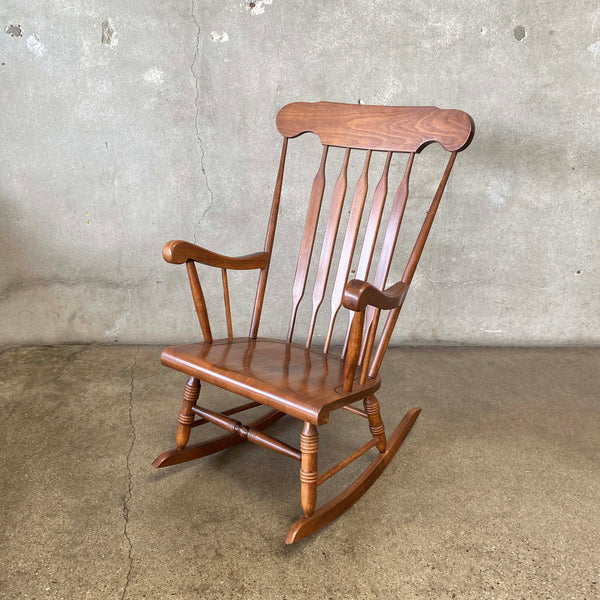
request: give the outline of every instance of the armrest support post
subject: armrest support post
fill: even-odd
[[[226,269],[242,270],[259,269],[264,271],[268,265],[270,252],[261,252],[238,257],[230,257],[216,253],[191,243],[180,240],[171,240],[164,245],[162,254],[165,261],[175,265],[185,263],[191,288],[194,304],[205,342],[212,343],[213,339],[204,296],[199,280],[195,262],[222,269],[222,274],[228,333],[228,338],[232,339],[231,311],[229,301],[229,294]]]
[[[343,391],[351,391],[356,372],[358,365],[359,358],[362,340],[365,313],[363,309],[362,311],[355,312],[352,322],[349,339],[348,350],[346,356]]]
[[[186,266],[196,312],[199,320],[205,343],[212,343],[213,340],[205,300],[198,276],[194,261],[190,259],[186,261]]]
[[[398,315],[410,285],[402,280],[382,291],[366,281],[355,279],[346,284],[342,303],[344,307],[354,312],[348,340],[344,380],[344,391],[350,391],[358,366],[362,361],[362,371],[360,384],[364,385],[367,377],[372,378],[376,376],[386,349],[391,337]],[[381,310],[391,310],[383,330],[381,338],[376,350],[373,364],[368,368],[374,344],[379,315]],[[362,338],[365,320],[365,314],[367,307],[373,307],[375,312],[367,333],[367,340],[361,357]]]

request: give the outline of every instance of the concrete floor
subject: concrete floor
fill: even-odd
[[[155,456],[172,445],[184,376],[160,366],[158,347],[59,346],[7,349],[1,355],[0,401],[2,409],[0,596],[4,598],[116,598],[407,599],[417,598],[600,599],[600,405],[599,392],[600,349],[550,349],[408,348],[391,350],[383,374],[384,384],[379,395],[389,429],[414,404],[424,410],[400,452],[376,484],[354,508],[319,533],[292,547],[283,545],[284,532],[300,513],[296,462],[248,443],[197,462],[156,471],[149,466]],[[363,420],[340,410],[321,431],[321,465],[329,465],[368,436]],[[300,423],[285,418],[269,431],[296,445]],[[207,405],[223,408],[233,402],[225,393],[207,386],[202,390]],[[356,470],[322,486],[325,499],[356,475]],[[194,435],[213,435],[208,426]]]

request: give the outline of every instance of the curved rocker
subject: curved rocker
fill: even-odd
[[[172,449],[164,452],[157,457],[152,463],[152,467],[159,468],[175,465],[201,458],[221,451],[236,445],[246,440],[235,433],[230,433],[210,440],[189,446],[182,450]],[[282,412],[276,410],[272,410],[250,423],[248,426],[257,431],[265,429],[286,415]]]
[[[413,408],[408,411],[399,424],[388,441],[385,451],[377,456],[373,461],[355,481],[337,496],[317,510],[309,517],[305,517],[295,522],[289,529],[285,540],[285,544],[293,544],[317,531],[338,517],[351,507],[371,486],[377,479],[392,459],[412,428],[421,411],[421,408]]]

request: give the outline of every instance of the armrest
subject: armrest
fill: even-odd
[[[344,390],[351,392],[361,354],[363,331],[365,320],[365,309],[369,306],[385,310],[394,309],[401,306],[409,289],[409,284],[401,281],[382,291],[371,284],[361,280],[355,279],[348,282],[345,288],[342,303],[345,308],[354,311],[348,342],[348,347],[344,372]],[[360,382],[363,386],[367,376],[367,368],[370,362],[370,357],[375,331],[370,329],[370,334],[364,352],[364,361]]]
[[[368,305],[385,310],[397,308],[402,305],[409,288],[409,284],[401,281],[389,287],[385,290],[381,291],[371,284],[361,280],[355,279],[348,282],[345,289],[342,303],[345,308],[357,312],[364,311]]]
[[[265,252],[261,252],[238,257],[230,257],[216,253],[191,243],[180,240],[173,240],[166,243],[163,249],[162,254],[165,261],[174,264],[181,264],[189,260],[192,260],[206,265],[224,269],[244,270],[265,268],[268,265],[269,253]]]

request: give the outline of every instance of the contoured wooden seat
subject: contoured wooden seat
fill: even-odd
[[[162,363],[188,375],[176,436],[176,448],[158,456],[152,466],[165,467],[212,454],[247,440],[300,461],[301,503],[305,516],[291,526],[285,541],[291,544],[311,534],[344,512],[372,485],[399,448],[421,411],[418,407],[408,411],[388,440],[375,393],[381,385],[379,370],[399,314],[417,266],[457,153],[468,147],[473,135],[473,122],[465,112],[431,107],[384,107],[321,102],[288,104],[277,115],[277,127],[284,140],[263,252],[232,258],[180,240],[168,242],[162,252],[167,263],[185,264],[204,341],[164,349]],[[308,132],[318,135],[323,149],[317,173],[313,181],[291,296],[291,319],[286,339],[268,339],[257,337],[278,220],[288,140]],[[435,141],[451,154],[400,280],[387,287],[387,280],[408,197],[410,175],[416,154]],[[331,412],[341,407],[367,420],[372,439],[322,474],[317,469],[318,427],[327,423]],[[334,185],[319,258],[315,270],[308,334],[301,345],[293,341],[299,307],[306,290],[325,187],[326,163],[330,147],[344,147],[343,165]],[[249,336],[241,338],[233,336],[227,269],[260,271]],[[348,167],[351,151],[364,153],[364,164],[354,190],[331,293],[327,333],[323,348],[312,345],[319,311],[325,300],[348,183]],[[221,269],[228,337],[214,341],[195,262]],[[331,501],[316,510],[316,488],[373,447],[379,452],[358,479]],[[249,399],[246,403],[219,413],[197,405],[202,380]],[[299,450],[262,432],[286,414],[303,421]],[[387,196],[391,160],[396,153],[408,154],[404,174],[394,194],[386,226],[381,227]],[[191,429],[210,422],[225,429],[229,433],[204,443],[188,445]],[[350,322],[340,356],[330,351],[336,320],[342,309],[349,311]],[[364,210],[369,188],[369,169],[374,152],[385,153],[385,164],[375,188],[369,210]],[[230,416],[263,404],[272,410],[246,425]],[[380,228],[384,236],[372,282],[368,281]],[[366,221],[360,252],[354,257],[362,221]],[[381,312],[387,310],[387,317],[379,335],[378,328]],[[349,280],[351,268],[356,262],[356,278]],[[363,409],[352,405],[362,399]]]
[[[231,340],[178,346],[166,349],[161,356],[163,364],[258,402],[315,425],[322,425],[328,422],[330,411],[361,399],[380,388],[380,377],[368,378],[362,386],[358,376],[351,390],[344,390],[345,362],[339,357],[323,354],[322,349],[308,349],[304,346],[280,340],[237,338]]]

